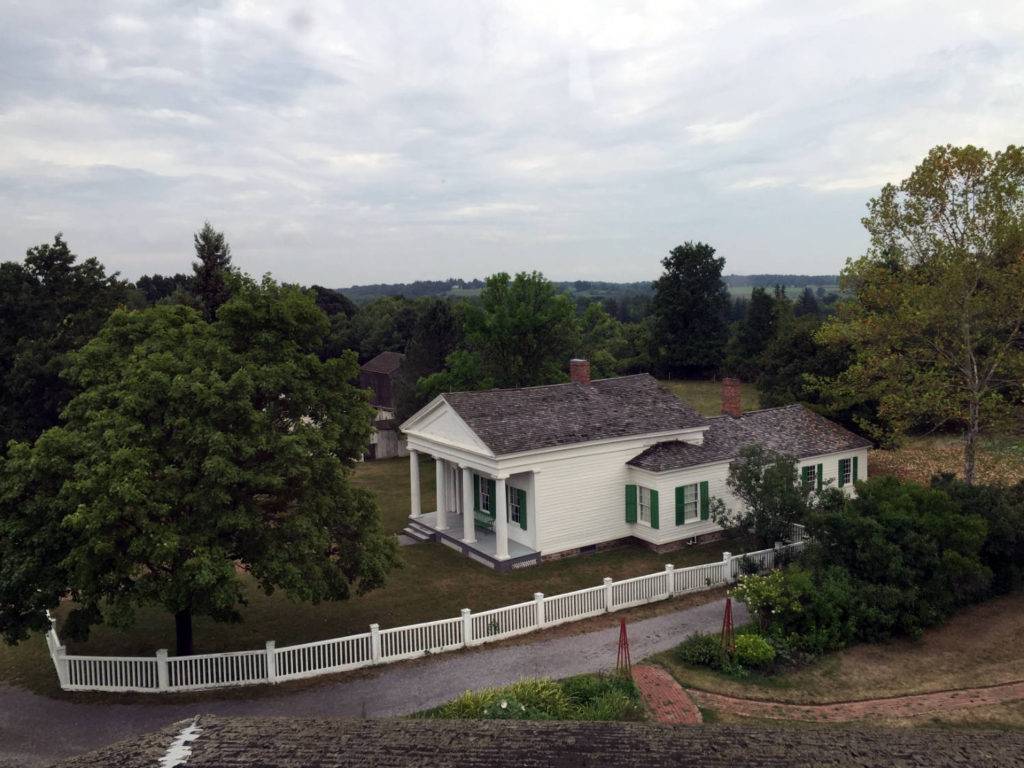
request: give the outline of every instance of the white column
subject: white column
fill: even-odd
[[[507,500],[505,477],[499,476],[496,481],[494,507],[496,511],[495,520],[496,558],[501,561],[509,558],[508,541]]]
[[[443,530],[448,528],[446,510],[447,506],[446,499],[446,472],[445,461],[439,457],[434,457],[435,461],[436,475],[436,506],[437,514],[436,523],[438,530]]]
[[[469,544],[476,543],[472,472],[471,468],[462,465],[462,498],[461,502],[463,518],[463,542]]]
[[[414,450],[409,450],[410,468],[411,518],[418,518],[421,513],[421,496],[419,470],[419,457],[418,452]]]

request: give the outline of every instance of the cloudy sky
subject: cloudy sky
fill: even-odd
[[[192,236],[206,219],[227,235],[237,267],[255,276],[270,271],[278,280],[333,286],[540,270],[552,279],[649,280],[658,276],[665,252],[688,239],[709,242],[726,260],[725,273],[832,273],[867,247],[860,217],[883,183],[903,180],[933,145],[973,143],[994,151],[1024,140],[1024,13],[1019,0],[1005,2],[757,0],[677,2],[432,2],[65,2],[0,0],[0,260],[21,260],[26,249],[62,231],[77,255],[94,257],[126,277],[191,270]]]

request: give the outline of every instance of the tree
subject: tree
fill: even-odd
[[[877,399],[877,419],[862,422],[866,429],[878,431],[887,423],[900,433],[917,424],[952,425],[965,430],[964,479],[973,482],[978,441],[982,432],[1018,413],[1024,378],[1024,152],[1013,145],[993,156],[978,147],[936,147],[900,186],[888,185],[868,205],[869,215],[862,220],[872,239],[867,255],[847,263],[840,283],[853,297],[839,302],[837,315],[824,325],[817,338],[822,342],[851,344],[855,362],[837,378],[818,382],[839,397]]]
[[[200,232],[194,235],[194,245],[198,261],[193,263],[194,276],[192,288],[201,303],[204,320],[211,323],[215,318],[217,309],[230,297],[232,290],[229,278],[233,271],[231,263],[230,249],[222,232],[216,232],[207,220]]]
[[[446,298],[420,299],[417,303],[417,316],[414,329],[406,347],[406,357],[394,383],[396,403],[396,421],[403,421],[414,413],[428,401],[419,396],[417,384],[419,380],[443,370],[447,359],[464,341],[461,314],[451,300]]]
[[[688,242],[673,249],[662,262],[666,272],[653,284],[655,292],[651,305],[654,322],[654,340],[658,348],[658,369],[660,376],[683,377],[714,373],[723,362],[728,335],[725,317],[729,306],[729,294],[721,275],[726,260],[714,257],[715,249],[708,244]]]
[[[487,278],[480,296],[480,306],[462,304],[467,348],[457,350],[448,357],[445,370],[420,381],[420,394],[428,399],[443,391],[497,387],[523,387],[566,381],[568,364],[578,341],[574,303],[539,272],[523,272],[511,279],[507,273],[498,273]]]
[[[737,527],[755,535],[762,546],[771,546],[776,542],[790,542],[793,523],[803,523],[818,500],[816,489],[800,481],[796,460],[758,445],[742,448],[739,457],[730,464],[727,485],[734,495],[745,505],[745,509],[733,510],[726,507],[722,498],[712,499],[710,517],[722,527]]]
[[[348,383],[357,373],[354,353],[322,363],[315,354],[329,325],[309,294],[265,280],[260,286],[246,280],[210,324],[185,305],[162,305],[139,312],[115,311],[99,335],[74,355],[67,374],[82,390],[67,407],[65,425],[48,430],[31,448],[18,444],[0,468],[0,560],[15,585],[0,604],[0,625],[8,642],[41,625],[38,608],[55,606],[66,591],[77,604],[68,630],[79,637],[98,620],[127,626],[140,605],[158,605],[175,615],[178,654],[192,652],[191,618],[199,613],[221,621],[236,621],[242,597],[238,569],[246,570],[267,594],[279,587],[301,601],[337,600],[378,587],[397,560],[394,538],[383,533],[373,495],[350,485],[350,472],[368,443],[371,412],[364,393]]]
[[[46,429],[57,424],[59,415],[76,391],[73,384],[58,375],[67,363],[68,354],[82,345],[98,332],[114,308],[128,299],[129,286],[114,275],[107,276],[102,265],[93,257],[79,263],[61,234],[56,234],[52,245],[44,244],[28,249],[24,263],[6,262],[0,264],[0,454],[10,439],[32,441]]]

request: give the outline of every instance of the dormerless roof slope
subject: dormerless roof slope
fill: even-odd
[[[872,446],[869,441],[800,405],[792,405],[777,408],[748,412],[737,418],[727,415],[711,418],[701,446],[675,441],[662,442],[646,450],[627,463],[639,468],[657,472],[673,470],[736,458],[742,448],[757,444],[797,459]]]
[[[362,365],[360,369],[365,372],[387,374],[393,373],[399,369],[404,361],[405,355],[397,352],[386,351],[379,354],[366,363]]]
[[[611,379],[595,380],[588,387],[574,382],[527,388],[448,393],[441,396],[495,455],[499,455],[597,440],[704,427],[708,425],[708,420],[663,387],[647,373]]]

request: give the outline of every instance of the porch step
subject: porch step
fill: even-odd
[[[406,527],[403,531],[403,533],[416,541],[420,542],[434,540],[435,536],[434,530],[428,526],[421,523],[414,519],[410,518]]]

